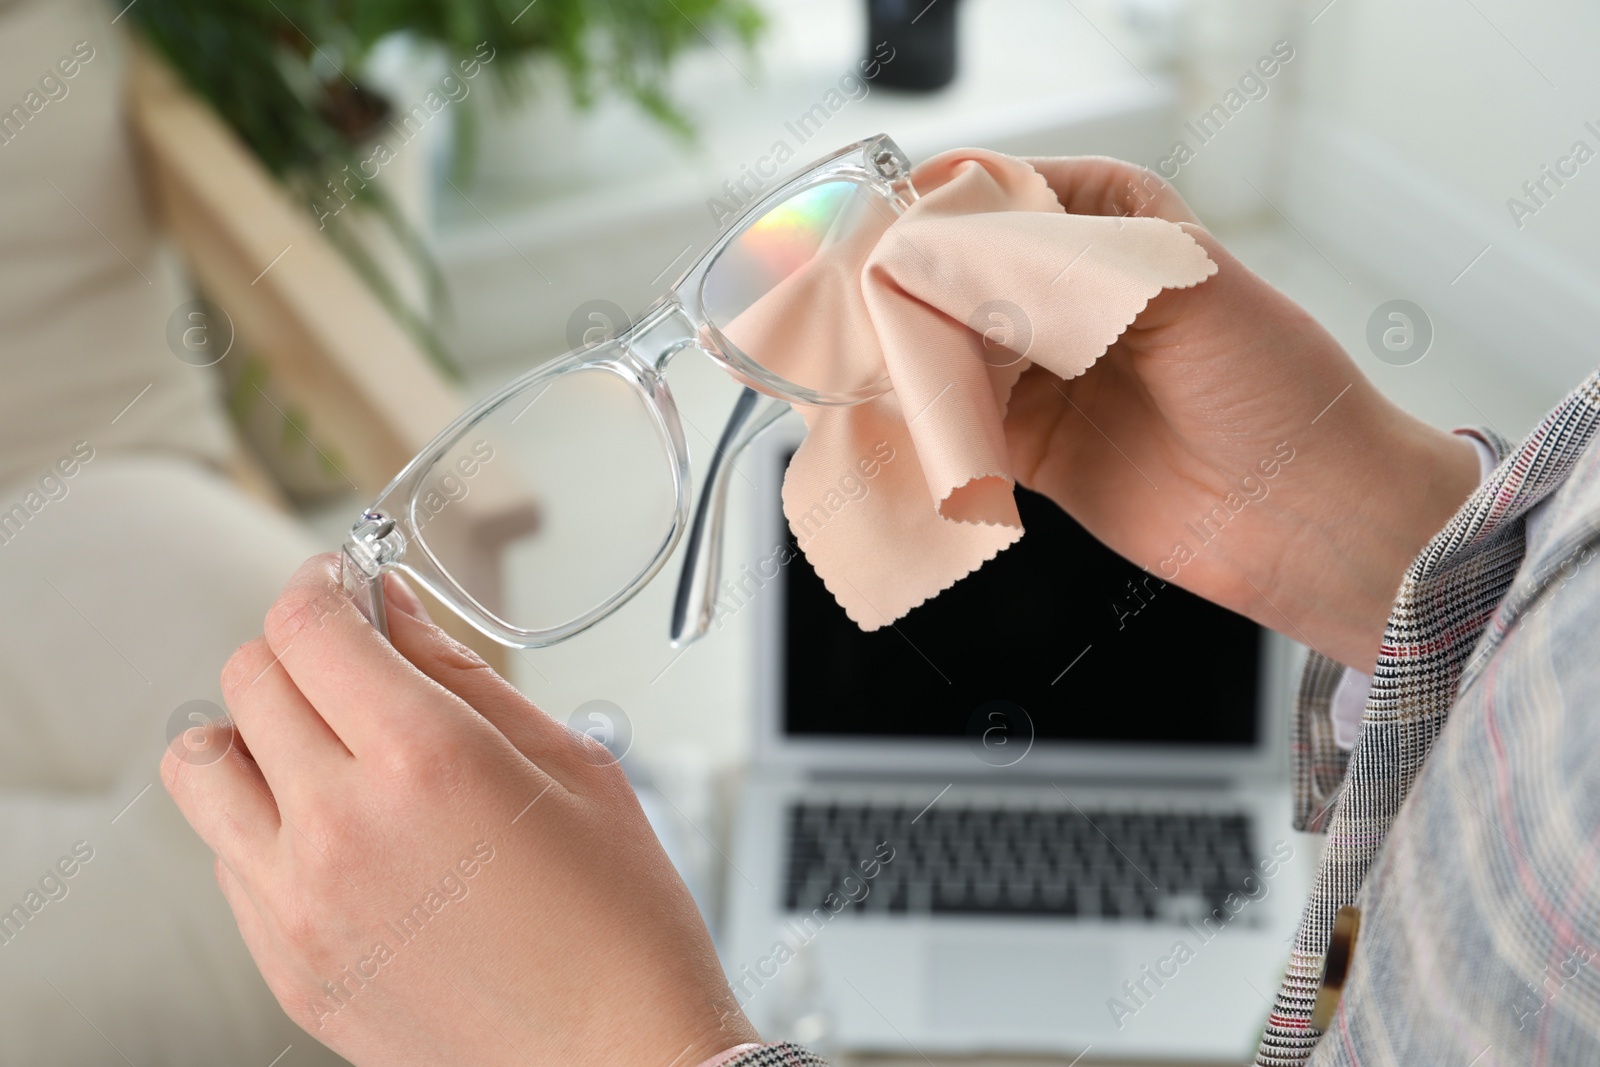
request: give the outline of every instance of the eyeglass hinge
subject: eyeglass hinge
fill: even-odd
[[[368,511],[352,526],[347,542],[347,554],[368,577],[375,577],[383,565],[395,562],[403,555],[405,546],[404,536],[398,532],[394,520],[382,512]]]

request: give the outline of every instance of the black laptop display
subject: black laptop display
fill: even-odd
[[[1017,501],[1027,534],[993,560],[890,627],[863,634],[846,616],[800,553],[785,566],[784,729],[788,736],[821,740],[831,736],[970,738],[990,721],[1016,724],[1018,706],[1026,712],[1038,743],[1065,741],[1244,747],[1256,744],[1263,631],[1256,624],[1148,574],[1112,553],[1046,498],[1019,488]]]

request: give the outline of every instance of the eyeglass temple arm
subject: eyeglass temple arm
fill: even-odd
[[[737,457],[758,436],[791,409],[789,403],[772,398],[758,410],[761,395],[746,386],[736,402],[711,460],[689,534],[686,553],[675,597],[669,638],[673,647],[684,647],[708,633],[714,617],[716,592],[720,579],[722,547],[728,489]]]
[[[377,567],[364,564],[357,556],[361,549],[347,541],[341,553],[341,582],[345,594],[350,597],[360,613],[370,622],[378,633],[387,640],[390,636],[387,621],[386,605],[381,571]]]

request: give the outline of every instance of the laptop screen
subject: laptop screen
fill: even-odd
[[[800,553],[784,568],[783,727],[787,736],[817,740],[840,736],[973,739],[994,722],[1013,730],[1025,718],[1037,741],[1230,747],[1256,745],[1263,632],[1256,624],[1146,573],[1108,550],[1048,499],[1020,488],[1016,495],[1026,534],[1020,541],[890,627],[864,634],[847,617]]]

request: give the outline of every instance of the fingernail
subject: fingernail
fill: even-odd
[[[389,573],[385,575],[385,592],[393,606],[408,615],[431,624],[433,620],[422,601],[406,581],[399,574]]]

